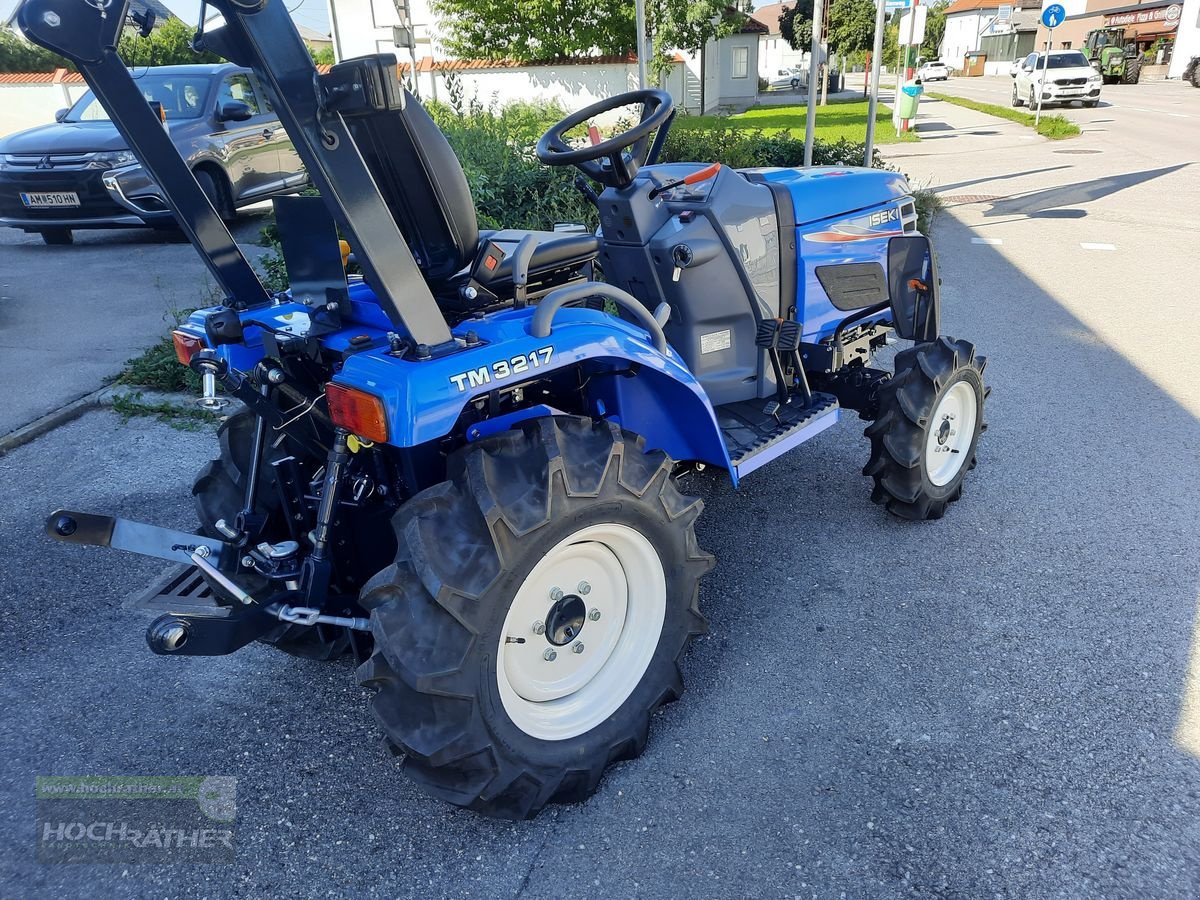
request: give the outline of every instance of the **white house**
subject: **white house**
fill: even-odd
[[[751,12],[750,16],[767,30],[759,36],[758,74],[769,81],[777,76],[781,70],[802,67],[806,64],[807,52],[793,49],[780,32],[779,20],[784,11],[794,5],[780,2],[763,6]]]
[[[945,10],[945,29],[943,38],[938,50],[938,58],[956,67],[962,67],[965,54],[979,51],[982,37],[995,25],[1000,3],[996,0],[956,0]]]
[[[401,23],[394,0],[326,0],[334,49],[338,59],[381,53],[394,53],[401,61],[411,59],[407,45],[396,46],[394,28]],[[406,4],[415,39],[415,54],[417,61],[429,57],[443,60],[446,56],[438,39],[439,27],[428,0],[407,0]]]

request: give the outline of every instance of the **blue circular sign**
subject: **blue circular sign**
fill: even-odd
[[[1042,12],[1041,19],[1041,23],[1046,27],[1052,29],[1061,24],[1066,18],[1065,8],[1060,4],[1055,3],[1045,7]]]

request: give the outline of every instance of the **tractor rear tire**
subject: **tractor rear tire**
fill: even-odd
[[[359,603],[370,611],[375,651],[358,670],[359,682],[376,690],[372,706],[394,752],[405,754],[405,772],[429,794],[492,817],[529,819],[550,802],[580,802],[595,791],[607,766],[643,752],[653,711],[682,693],[680,661],[690,639],[707,628],[698,608],[698,582],[714,562],[698,545],[693,528],[703,502],[680,494],[672,477],[673,461],[661,452],[645,453],[643,440],[607,422],[556,416],[522,423],[520,427],[460,449],[448,460],[448,480],[413,496],[393,519],[399,546],[396,561],[365,585]]]
[[[871,456],[862,473],[875,479],[872,500],[900,518],[914,520],[942,518],[948,504],[960,498],[966,472],[975,467],[978,439],[986,428],[983,418],[985,400],[990,392],[982,380],[987,358],[976,355],[973,344],[942,337],[932,342],[922,343],[896,354],[895,375],[880,388],[879,416],[864,432],[871,442]]]
[[[1120,79],[1122,84],[1136,84],[1138,83],[1142,66],[1142,58],[1139,56],[1128,60]]]
[[[203,466],[193,485],[193,500],[202,531],[206,536],[223,539],[215,527],[217,520],[224,519],[231,524],[243,507],[246,471],[253,447],[253,438],[257,419],[251,411],[243,409],[224,421],[217,432],[222,455]],[[309,659],[328,660],[342,656],[351,649],[349,634],[345,628],[320,625],[308,626],[280,623],[258,639],[290,655]],[[256,513],[269,516],[279,513],[274,471],[267,463],[271,452],[268,447],[260,474]],[[268,585],[267,578],[241,575],[238,581],[251,593]]]

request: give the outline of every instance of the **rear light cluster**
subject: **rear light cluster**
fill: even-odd
[[[334,424],[370,441],[385,443],[388,439],[387,419],[381,398],[364,391],[330,382],[326,384],[325,390],[330,417]]]
[[[196,353],[203,349],[204,345],[202,339],[186,332],[181,330],[175,330],[171,333],[176,355],[180,363],[187,366]]]

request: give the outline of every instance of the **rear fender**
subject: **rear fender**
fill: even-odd
[[[464,323],[455,333],[458,338],[473,330],[480,343],[453,354],[422,362],[396,358],[379,349],[351,355],[333,382],[374,394],[382,399],[389,426],[389,445],[411,448],[452,435],[467,405],[493,391],[571,368],[580,369],[586,414],[613,421],[645,438],[647,450],[662,450],[678,461],[700,461],[733,470],[711,404],[699,383],[673,351],[665,355],[654,349],[645,331],[614,316],[588,309],[562,309],[556,314],[552,333],[546,338],[532,337],[528,329],[533,309],[507,311]],[[566,398],[544,398],[543,404],[504,417],[503,426],[510,427],[523,419],[571,407]],[[466,436],[473,440],[495,430],[479,424]]]

